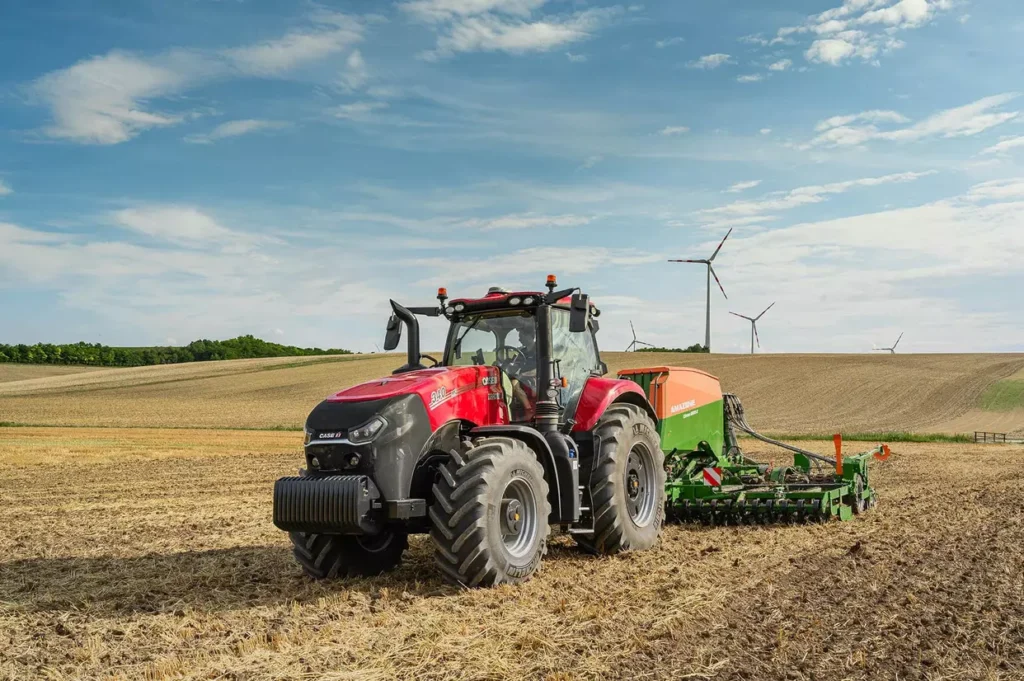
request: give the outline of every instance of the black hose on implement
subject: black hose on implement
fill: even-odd
[[[735,394],[725,393],[723,396],[726,415],[730,429],[735,428],[760,441],[803,455],[819,464],[826,464],[834,468],[837,460],[807,450],[772,439],[760,434],[747,424],[742,403]],[[730,445],[735,447],[735,435],[730,433]]]

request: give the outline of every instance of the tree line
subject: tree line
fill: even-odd
[[[685,348],[650,347],[637,348],[636,352],[660,352],[683,353],[706,353],[710,351],[703,345],[698,343]]]
[[[0,363],[53,364],[123,367],[219,360],[275,357],[353,354],[349,350],[337,349],[303,348],[268,342],[250,335],[245,335],[224,341],[202,339],[191,342],[187,346],[111,347],[96,343],[52,344],[47,343],[7,345],[0,343]]]

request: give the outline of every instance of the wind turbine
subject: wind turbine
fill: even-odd
[[[630,320],[630,325],[633,337],[633,341],[627,348],[625,352],[636,351],[636,345],[644,345],[650,347],[654,347],[653,345],[645,342],[639,341],[637,338],[635,330],[631,321]]]
[[[706,265],[707,269],[707,293],[706,316],[706,336],[705,347],[709,353],[711,344],[711,332],[710,328],[711,320],[710,308],[711,302],[711,291],[710,286],[712,275],[726,299],[728,298],[721,283],[713,269],[712,263],[719,253],[731,233],[734,230],[731,228],[710,258],[706,259],[674,260],[669,260],[669,262],[682,263],[693,263]]]
[[[892,347],[888,348],[874,348],[875,351],[887,351],[891,353],[889,354],[896,355],[895,350],[902,338],[905,333],[901,333],[897,341]]]
[[[735,313],[730,311],[730,314],[747,320],[752,323],[751,344],[751,354],[755,354],[754,344],[756,339],[758,348],[760,347],[759,338],[756,327],[756,322],[760,320],[776,303],[774,301],[769,307],[764,310],[761,314],[754,318],[749,317]]]

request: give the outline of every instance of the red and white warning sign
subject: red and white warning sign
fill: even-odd
[[[703,469],[704,483],[709,486],[716,487],[721,486],[722,476],[722,468],[713,467],[707,467]]]

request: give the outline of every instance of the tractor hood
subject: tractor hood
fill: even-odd
[[[499,369],[489,366],[467,366],[463,367],[439,367],[420,370],[389,376],[353,386],[327,397],[327,403],[356,403],[389,399],[414,394],[421,399],[434,429],[453,419],[459,419],[479,425],[486,425],[508,422],[508,414],[502,390]]]

